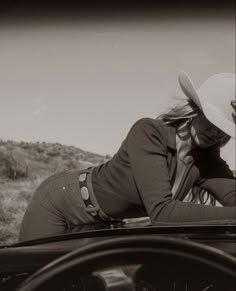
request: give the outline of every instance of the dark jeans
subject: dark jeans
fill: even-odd
[[[92,209],[87,209],[80,192],[79,175],[80,171],[64,171],[51,176],[41,183],[41,184],[36,190],[24,216],[19,236],[19,242],[24,241],[65,233],[71,226],[84,224],[99,223],[99,220],[91,215]],[[99,208],[99,212],[104,218],[110,219],[99,207],[93,191],[90,191],[90,197],[96,209]],[[88,181],[91,185],[91,180]]]

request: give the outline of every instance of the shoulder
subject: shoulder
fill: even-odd
[[[156,154],[166,155],[168,143],[168,126],[161,121],[156,119],[148,118],[142,118],[137,120],[131,128],[124,142],[127,147],[128,153],[133,155],[134,153],[140,155],[145,154],[145,156],[151,154],[151,155]]]
[[[152,127],[160,129],[165,129],[167,126],[162,120],[150,118],[148,117],[144,117],[140,119],[135,122],[132,127],[141,126],[145,126]]]
[[[165,123],[160,120],[146,117],[138,120],[134,123],[129,132],[127,137],[130,139],[134,138],[140,140],[145,138],[153,141],[158,140],[162,142],[160,143],[165,143],[167,142],[168,134],[168,127]]]
[[[167,130],[168,127],[167,126],[163,121],[156,119],[145,117],[136,121],[133,125],[130,130],[130,132],[134,130],[139,130],[148,133],[154,133],[165,134]]]

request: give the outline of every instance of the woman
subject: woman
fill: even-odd
[[[235,95],[235,75],[228,73],[217,74],[208,79],[197,91],[191,81],[185,73],[181,72],[179,76],[179,82],[182,89],[188,99],[167,113],[161,115],[156,119],[144,118],[136,122],[132,127],[117,153],[109,162],[83,171],[67,171],[53,175],[44,181],[38,188],[25,214],[20,233],[20,241],[32,239],[62,233],[74,225],[110,222],[127,218],[149,216],[153,224],[168,222],[174,223],[211,221],[225,219],[234,219],[236,211],[236,199],[235,178],[225,162],[220,157],[220,147],[224,146],[231,137],[235,137],[235,125],[232,113]],[[184,202],[190,190],[192,194],[192,201],[197,200],[202,202],[202,192],[207,191],[225,207],[208,206],[192,202]]]

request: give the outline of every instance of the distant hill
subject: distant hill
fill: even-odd
[[[14,179],[18,179],[22,177],[26,177],[33,178],[44,175],[67,169],[80,169],[105,162],[111,158],[109,155],[104,156],[86,151],[76,147],[64,145],[57,143],[48,143],[44,142],[40,143],[34,143],[7,141],[0,140],[0,177],[4,177]]]
[[[93,165],[97,165],[107,161],[111,158],[109,155],[103,156],[95,153],[91,153],[73,146],[68,146],[57,143],[32,143],[8,141],[0,140],[0,245],[10,244],[17,241],[18,236],[22,219],[27,206],[31,199],[35,189],[45,178],[56,172],[68,169],[82,169]]]

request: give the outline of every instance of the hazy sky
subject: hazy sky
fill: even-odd
[[[79,147],[86,150],[102,154],[114,154],[133,123],[138,119],[144,117],[154,117],[166,108],[177,102],[170,101],[173,96],[182,96],[177,81],[178,70],[184,70],[191,76],[197,87],[209,76],[215,73],[224,71],[235,72],[235,21],[234,14],[219,13],[215,15],[196,13],[195,17],[187,17],[187,14],[144,18],[138,17],[108,20],[98,17],[92,20],[58,19],[49,21],[40,19],[29,21],[7,21],[0,26],[0,138],[21,141],[37,141],[56,142]],[[232,143],[224,152],[225,159],[234,167],[235,153]]]

